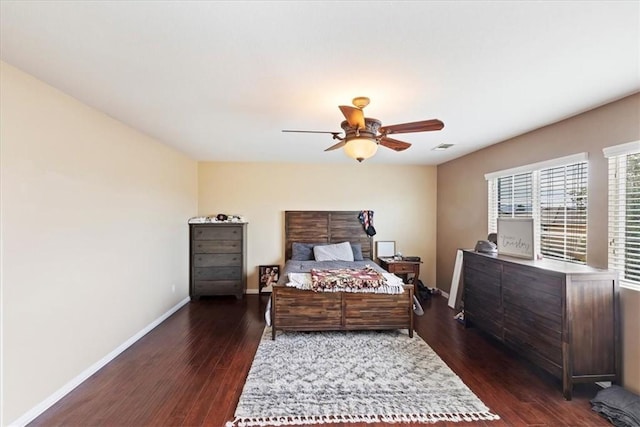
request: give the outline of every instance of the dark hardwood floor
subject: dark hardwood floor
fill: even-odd
[[[30,426],[222,426],[231,419],[265,324],[263,313],[268,296],[247,295],[242,301],[222,297],[189,303],[32,422]],[[590,409],[589,401],[599,389],[594,385],[576,385],[573,401],[564,401],[560,382],[529,364],[474,329],[466,329],[453,319],[454,314],[443,297],[435,297],[424,305],[425,315],[416,318],[416,331],[461,378],[490,409],[502,418],[498,421],[451,423],[441,422],[434,426],[605,426],[610,425]],[[345,424],[350,427],[360,426],[355,424]]]

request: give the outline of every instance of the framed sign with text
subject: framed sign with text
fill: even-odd
[[[498,218],[497,223],[498,228],[497,235],[497,248],[498,254],[530,259],[535,259],[534,218]]]

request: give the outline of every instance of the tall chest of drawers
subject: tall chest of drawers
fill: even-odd
[[[564,398],[571,400],[573,384],[577,382],[619,381],[621,361],[618,278],[616,272],[597,269],[586,266],[550,260],[524,260],[508,257],[479,254],[471,251],[465,251],[463,266],[465,325],[477,327],[505,344],[535,364],[562,380]]]
[[[205,223],[203,224],[190,224],[190,298],[196,299],[202,296],[232,295],[241,300],[246,289],[246,223]]]

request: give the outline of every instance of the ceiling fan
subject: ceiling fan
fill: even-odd
[[[409,148],[412,144],[387,137],[392,134],[423,132],[441,130],[444,126],[442,121],[435,119],[386,126],[382,126],[382,122],[376,119],[365,117],[363,110],[371,101],[366,97],[357,97],[352,100],[354,107],[342,105],[338,107],[347,119],[340,124],[345,133],[344,137],[340,136],[341,132],[304,130],[282,130],[282,132],[315,133],[325,133],[332,134],[332,139],[340,141],[324,151],[331,151],[343,147],[346,154],[360,162],[372,156],[377,152],[378,144],[399,152]]]

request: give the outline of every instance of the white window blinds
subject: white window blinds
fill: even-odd
[[[609,158],[609,211],[608,218],[609,240],[609,268],[619,271],[622,283],[628,287],[640,290],[640,141],[634,143],[630,143],[604,149],[605,157]]]
[[[540,252],[546,257],[582,263],[586,263],[587,213],[587,162],[583,162],[569,165],[540,170],[540,221]]]
[[[524,173],[499,177],[489,181],[489,232],[497,232],[497,218],[531,217],[533,209],[533,173]]]
[[[587,181],[588,166],[585,153],[485,175],[488,181],[488,232],[497,232],[497,217],[534,217],[535,228],[534,233],[538,251],[547,257],[581,263],[586,263]]]

